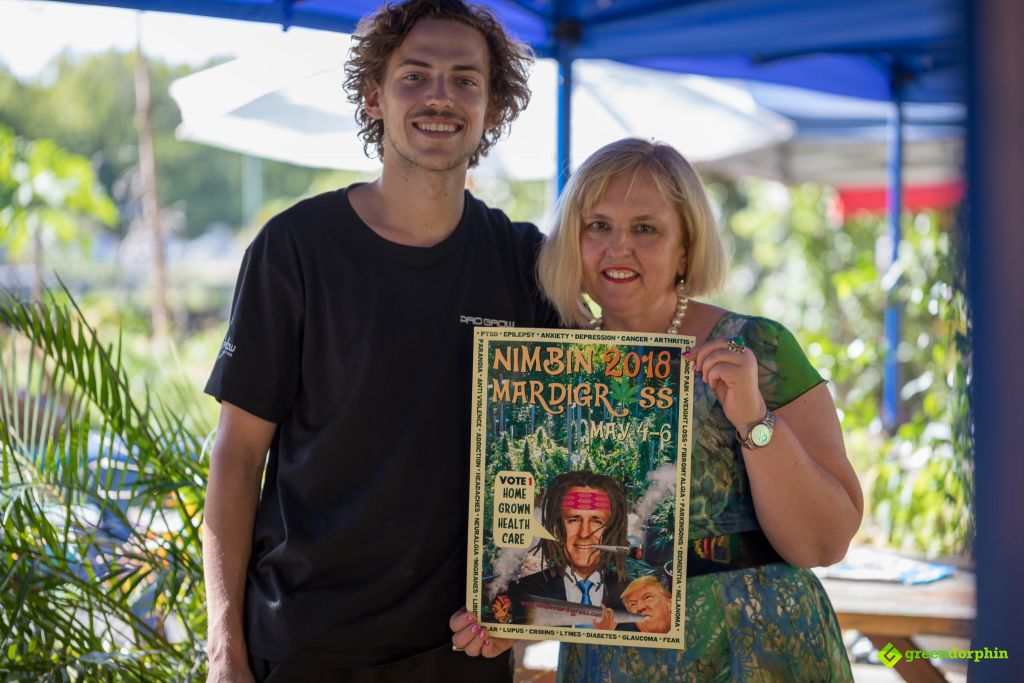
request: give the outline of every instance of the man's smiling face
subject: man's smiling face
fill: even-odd
[[[384,121],[385,148],[384,163],[397,165],[403,168],[447,172],[467,163],[480,144],[487,121],[489,98],[489,50],[484,36],[477,30],[454,20],[422,19],[417,23],[390,57],[383,81],[365,94],[367,114]]]
[[[586,578],[599,567],[602,551],[592,547],[596,544],[600,544],[604,530],[611,512],[610,499],[607,493],[601,489],[589,487],[571,487],[566,493],[562,503],[563,509],[562,517],[565,530],[565,549],[574,570],[581,578]]]

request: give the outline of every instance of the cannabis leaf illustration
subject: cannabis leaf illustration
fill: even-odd
[[[611,380],[611,389],[610,396],[612,400],[617,401],[627,406],[639,401],[638,394],[641,388],[639,384],[633,385],[627,377],[621,377],[616,379]]]

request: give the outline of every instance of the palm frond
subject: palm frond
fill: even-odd
[[[203,645],[195,634],[205,632],[200,537],[199,533],[206,468],[201,459],[202,442],[183,415],[167,410],[156,396],[138,396],[121,361],[120,346],[105,346],[66,292],[39,304],[0,295],[0,585],[0,678],[42,680],[122,680],[191,680],[201,666]],[[178,624],[186,637],[170,638],[168,623]]]

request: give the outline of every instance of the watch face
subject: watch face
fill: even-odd
[[[770,441],[772,436],[772,429],[762,423],[754,426],[750,434],[751,441],[756,445],[760,447],[767,445]]]

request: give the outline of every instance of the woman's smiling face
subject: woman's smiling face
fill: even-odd
[[[684,246],[682,218],[664,197],[648,170],[621,176],[610,179],[603,195],[589,211],[584,212],[581,233],[581,249],[584,289],[602,308],[606,329],[625,329],[639,331],[661,331],[668,325],[676,305],[675,282],[686,271],[686,250]]]

